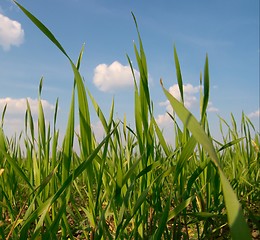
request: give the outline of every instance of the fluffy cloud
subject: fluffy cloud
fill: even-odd
[[[259,118],[260,116],[260,109],[257,110],[248,114],[248,117],[251,118]]]
[[[166,114],[161,114],[157,116],[156,121],[157,122],[159,126],[163,128],[168,126],[168,124],[172,123],[172,120],[168,114],[169,113],[164,113]]]
[[[15,99],[13,98],[1,98],[0,101],[0,113],[2,113],[5,105],[7,104],[7,108],[4,121],[4,126],[8,135],[11,136],[15,133],[19,133],[23,130],[24,124],[24,118],[27,107],[26,98]],[[45,100],[41,100],[43,107],[44,112],[47,119],[50,118],[52,113],[53,113],[55,106],[51,104],[47,101]],[[34,99],[28,98],[27,99],[30,105],[31,110],[33,117],[37,117],[38,109],[38,99]]]
[[[200,86],[194,86],[191,84],[185,84],[187,85],[183,85],[183,89],[185,105],[187,108],[191,108],[197,101],[197,97],[194,95],[199,92],[200,88]],[[181,97],[178,85],[176,84],[169,88],[169,92],[180,101]]]
[[[189,109],[194,108],[192,107],[197,106],[199,110],[199,98],[200,86],[194,86],[191,84],[185,84],[184,86],[183,84],[184,101],[184,105]],[[171,139],[172,137],[173,136],[168,133],[171,131],[173,125],[173,121],[167,113],[164,114],[159,115],[156,117],[156,121],[161,128],[163,129],[167,129],[166,133],[165,134],[170,136]],[[176,84],[169,88],[169,92],[176,98],[181,101],[181,97],[178,85]],[[173,113],[173,110],[171,106],[169,100],[162,102],[159,103],[160,106],[165,107],[167,112],[172,113]],[[212,102],[209,101],[207,111],[210,112],[218,112],[217,108],[213,106]]]
[[[20,23],[16,21],[12,20],[5,16],[1,14],[0,15],[0,46],[6,51],[8,51],[10,49],[11,45],[18,46],[22,44],[24,40],[24,31],[22,28]]]
[[[218,108],[214,107],[211,101],[209,101],[208,104],[207,111],[210,112],[217,112],[220,110]]]
[[[110,65],[105,64],[101,64],[96,67],[94,71],[94,76],[93,81],[97,88],[105,92],[113,92],[116,90],[124,88],[131,86],[133,86],[134,82],[132,74],[131,69],[129,66],[125,66],[120,63],[117,60]],[[139,76],[139,75],[138,71],[134,69],[135,76]]]
[[[184,100],[184,104],[186,108],[190,109],[199,103],[198,97],[197,96],[200,90],[200,86],[194,86],[191,84],[184,84],[183,87]],[[169,92],[176,98],[180,101],[181,99],[181,95],[179,89],[178,84],[175,84],[169,88]],[[159,103],[160,106],[166,106],[166,110],[169,112],[172,112],[172,109],[170,104],[168,100],[167,101]],[[215,107],[213,105],[211,101],[209,101],[207,111],[210,112],[218,112],[219,110]]]
[[[38,111],[38,99],[26,98],[28,99],[24,98],[17,99],[6,97],[8,98],[1,98],[0,101],[0,109],[3,109],[6,104],[7,104],[7,113],[12,115],[16,115],[25,114],[26,108],[27,110],[27,105],[26,101],[28,100],[29,104],[31,109],[32,115],[37,115]],[[41,99],[43,100],[41,100],[43,108],[46,113],[49,113],[53,111],[55,107],[55,106],[51,104],[46,100]]]
[[[199,91],[200,90],[200,86],[194,86],[191,84],[184,84],[183,87],[184,99],[184,103],[186,107],[190,109],[191,108],[198,102],[196,95]],[[181,99],[180,91],[179,90],[178,84],[175,84],[169,88],[169,91],[171,94],[172,95],[179,100]],[[166,106],[166,110],[170,112],[172,109],[170,104],[168,100],[167,101],[158,103],[161,106]]]

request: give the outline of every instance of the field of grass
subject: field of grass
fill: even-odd
[[[210,83],[209,79],[208,58],[206,57],[204,71],[201,75],[201,112],[199,121],[185,108],[181,70],[176,49],[174,47],[174,56],[177,79],[181,96],[181,101],[176,100],[165,88],[161,79],[162,90],[172,106],[174,113],[169,113],[175,130],[175,145],[171,146],[166,143],[163,133],[155,121],[148,83],[148,71],[145,54],[135,17],[133,16],[139,38],[139,47],[133,45],[140,74],[140,82],[135,78],[133,70],[135,118],[135,128],[130,128],[125,118],[120,121],[114,119],[114,103],[111,104],[110,116],[106,119],[95,99],[84,84],[79,70],[84,48],[83,48],[75,65],[71,59],[52,33],[34,16],[20,5],[16,3],[29,19],[52,41],[68,60],[74,73],[74,83],[65,136],[61,141],[63,146],[58,146],[59,138],[59,130],[56,124],[58,106],[57,102],[52,124],[46,123],[41,100],[42,80],[39,87],[38,121],[35,125],[28,102],[25,117],[25,128],[22,134],[9,138],[4,133],[4,122],[5,108],[2,114],[0,129],[0,238],[5,239],[221,239],[250,239],[259,237],[260,201],[260,150],[259,135],[247,116],[242,113],[240,126],[231,113],[231,124],[220,118],[219,130],[222,134],[222,141],[216,141],[211,135],[207,115]],[[98,144],[91,128],[90,103],[93,105],[106,133],[106,137]],[[75,114],[79,115],[80,132],[75,134]],[[80,151],[76,152],[73,148],[74,142],[78,142]],[[128,56],[129,63],[132,68],[131,61]],[[20,148],[23,143],[25,148]]]

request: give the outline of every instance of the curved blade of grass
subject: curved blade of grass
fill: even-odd
[[[57,132],[55,131],[56,129],[56,124],[58,111],[59,99],[57,98],[56,100],[54,114],[53,122],[54,132]]]
[[[179,174],[180,175],[184,165],[186,161],[188,161],[191,155],[193,154],[194,150],[195,147],[197,143],[194,137],[191,137],[187,142],[184,147],[182,151],[178,161],[176,167],[174,174],[174,182],[176,182],[178,178]]]
[[[136,77],[134,71],[134,69],[130,58],[127,54],[126,56],[131,69],[132,75],[133,76],[135,89],[137,89],[137,84]]]
[[[57,40],[53,34],[49,31],[47,27],[43,24],[34,16],[21,5],[16,1],[14,0],[13,1],[29,18],[45,35],[60,49],[63,53],[64,54],[69,58],[69,57],[61,45]]]
[[[6,140],[3,129],[1,126],[0,131],[0,151],[5,152],[6,152],[7,149],[6,144]],[[0,156],[2,157],[1,154]]]
[[[208,165],[209,163],[209,161],[202,161],[204,162],[200,162],[200,164],[192,174],[189,178],[187,185],[187,195],[189,196],[190,194],[192,185],[194,184],[196,180],[199,176],[204,170]]]
[[[216,166],[220,166],[218,158],[215,151],[212,143],[202,128],[200,124],[195,118],[187,109],[187,108],[174,97],[165,89],[161,79],[161,83],[164,93],[169,101],[173,109],[186,127],[191,131],[194,137],[197,141],[198,142],[203,145],[204,149],[209,153]]]
[[[167,157],[168,156],[170,155],[170,151],[168,147],[162,132],[158,126],[157,122],[155,120],[153,116],[151,120],[155,129],[155,131],[156,133],[161,146],[162,146],[163,149]]]
[[[86,94],[85,88],[83,82],[83,81],[77,67],[76,67],[71,59],[62,46],[59,42],[46,26],[42,23],[33,15],[21,5],[17,2],[13,0],[15,4],[19,7],[32,22],[47,36],[58,48],[68,59],[71,65],[74,75],[75,80],[77,85],[78,97],[79,110],[80,128],[80,132],[82,140],[81,142],[82,144],[81,148],[82,146],[83,153],[85,156],[89,155],[92,149],[92,134],[90,120],[90,116]],[[81,54],[82,56],[83,51],[82,49]]]
[[[171,220],[186,208],[191,202],[195,196],[191,196],[193,197],[190,197],[182,202],[172,210],[169,212],[167,221],[170,221]]]
[[[73,86],[73,88],[71,100],[70,110],[68,118],[66,133],[63,142],[63,148],[62,155],[63,153],[62,168],[62,183],[64,183],[68,176],[69,176],[71,159],[73,149],[74,131],[74,121],[75,103],[75,99],[74,94],[75,91]]]
[[[246,138],[244,137],[240,138],[239,138],[225,144],[220,148],[218,149],[218,153],[219,152],[225,149],[234,145],[238,143],[244,139]]]
[[[138,100],[140,104],[140,113],[137,115],[140,115],[141,119],[141,122],[144,128],[144,132],[147,132],[148,130],[148,116],[149,96],[148,98],[149,94],[147,79],[147,75],[143,67],[143,63],[142,62],[143,60],[139,54],[137,48],[135,44],[134,43],[134,48],[139,69],[140,73],[140,82],[139,93],[136,95],[135,93],[135,97],[138,97]]]
[[[160,163],[162,162],[159,161],[155,162],[149,165],[142,170],[136,177],[136,179],[137,179],[148,173],[156,168],[162,164]]]
[[[30,130],[32,141],[34,141],[34,124],[32,115],[30,105],[28,101],[28,98],[26,101],[27,106],[25,118],[25,130],[27,135],[28,133],[28,124],[30,128]]]
[[[209,74],[208,59],[208,55],[206,55],[206,57],[204,69],[204,88],[203,86],[204,91],[202,107],[201,116],[202,121],[205,117],[206,111],[208,105],[209,95]]]
[[[136,90],[135,88],[135,109],[135,119],[136,131],[136,135],[138,140],[139,150],[140,148],[140,153],[143,153],[144,145],[143,138],[142,121],[141,110],[140,101],[137,88]]]
[[[7,107],[7,103],[6,103],[2,112],[1,121],[0,127],[3,128],[4,122],[4,118],[6,111]]]
[[[87,88],[87,92],[92,102],[92,104],[97,114],[97,115],[99,118],[107,134],[108,130],[108,125],[105,117],[100,107],[91,93]]]
[[[138,32],[139,48],[139,53],[136,46],[136,44],[134,44],[134,49],[138,66],[140,73],[140,83],[139,96],[141,108],[142,123],[143,123],[144,130],[145,134],[148,130],[148,110],[151,114],[151,108],[150,97],[148,81],[148,72],[146,58],[141,38],[136,19],[133,13],[132,14],[136,26],[137,34]]]
[[[161,83],[164,93],[169,101],[172,107],[185,126],[187,127],[194,137],[203,147],[208,153],[214,163],[217,167],[220,175],[226,207],[228,216],[228,220],[231,231],[232,238],[236,240],[243,239],[250,239],[249,229],[244,218],[242,210],[239,202],[236,195],[231,186],[229,182],[221,168],[216,152],[213,146],[212,142],[206,134],[199,123],[195,118],[185,107],[182,103],[181,103],[174,97],[163,87],[162,80]]]
[[[183,85],[181,70],[179,61],[177,51],[175,45],[174,47],[174,58],[176,73],[178,85],[181,97],[181,101],[184,103]]]
[[[43,148],[45,148],[46,144],[46,133],[45,122],[45,118],[42,104],[41,100],[41,96],[42,86],[43,78],[41,78],[39,86],[38,106],[38,122],[39,140],[39,146]]]

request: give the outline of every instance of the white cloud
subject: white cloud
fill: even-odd
[[[194,95],[199,92],[200,88],[200,86],[194,86],[191,84],[184,84],[183,87],[184,99],[184,103],[187,108],[191,108],[197,101],[197,97]],[[180,101],[181,97],[178,85],[176,84],[169,88],[169,92]]]
[[[173,146],[174,144],[175,134],[174,127],[174,123],[170,116],[169,117],[168,113],[164,113],[166,114],[161,114],[156,117],[156,119],[155,119],[163,134],[164,138],[168,144],[169,144]]]
[[[129,66],[125,66],[120,63],[117,60],[110,65],[105,64],[101,64],[96,67],[94,71],[94,76],[93,81],[97,88],[105,92],[110,91],[108,92],[113,92],[118,89],[126,88],[130,86],[133,86],[134,82],[132,74],[131,69]],[[139,75],[138,71],[134,69],[134,72],[137,78]]]
[[[184,100],[184,104],[189,110],[195,106],[199,108],[199,98],[200,86],[194,86],[191,84],[184,84],[183,87]],[[172,142],[173,140],[174,132],[173,128],[174,124],[173,121],[167,113],[163,114],[161,114],[156,117],[156,121],[160,128],[164,129],[165,138],[168,142]],[[179,89],[178,84],[174,84],[174,85],[170,87],[168,91],[169,91],[171,95],[172,95],[180,101],[181,97]],[[160,101],[159,106],[165,107],[166,111],[172,114],[173,114],[173,110],[169,101],[167,100],[168,101],[161,102]],[[207,111],[210,112],[215,112],[220,111],[215,107],[213,106],[212,102],[209,101]]]
[[[24,128],[24,120],[21,118],[10,118],[5,117],[4,122],[4,126],[5,134],[9,137],[13,137],[15,133],[16,134],[20,134]]]
[[[198,97],[197,96],[200,90],[200,86],[194,86],[191,84],[185,84],[183,85],[184,103],[185,107],[189,109],[193,108],[193,107],[199,103]],[[181,99],[181,95],[179,89],[178,84],[175,84],[169,88],[169,92],[176,98],[180,101]],[[168,100],[167,101],[158,103],[161,106],[166,106],[166,110],[169,112],[172,112],[172,108]],[[214,107],[211,101],[209,101],[207,111],[210,112],[218,112],[219,110],[218,108]]]
[[[198,102],[196,95],[199,91],[200,90],[200,86],[194,86],[191,84],[184,84],[183,86],[184,102],[185,106],[190,109],[191,108]],[[181,100],[181,95],[179,89],[178,84],[175,84],[169,88],[169,91],[171,94],[172,95],[179,100]],[[166,110],[170,112],[172,109],[170,104],[168,100],[167,101],[158,103],[161,106],[166,106]]]
[[[105,136],[105,131],[103,126],[101,122],[102,121],[97,121],[99,122],[93,123],[91,125],[93,133],[94,131],[94,135],[95,137],[97,142],[101,142]]]
[[[168,125],[168,124],[172,123],[172,120],[168,114],[169,113],[164,113],[166,114],[161,114],[157,116],[156,120],[157,124],[161,127],[167,127]]]
[[[6,97],[8,98],[1,98],[0,101],[0,110],[1,108],[2,110],[7,103],[7,113],[12,115],[16,115],[25,114],[26,108],[27,110],[27,105],[26,101],[28,100],[29,104],[31,109],[32,115],[37,115],[38,111],[38,99],[26,98],[28,99],[24,98],[17,99]],[[43,108],[45,112],[45,113],[49,113],[53,111],[55,107],[55,106],[51,104],[46,100],[43,99],[41,100]]]
[[[210,112],[217,112],[220,110],[218,108],[214,107],[211,101],[209,101],[208,104],[207,111]]]
[[[0,114],[2,114],[5,105],[7,104],[6,115],[5,113],[4,124],[4,128],[6,129],[7,133],[9,136],[13,136],[14,133],[19,133],[23,130],[24,126],[24,120],[25,114],[27,107],[26,98],[15,99],[13,98],[0,98]],[[48,120],[53,112],[55,108],[55,106],[51,104],[46,100],[41,99],[43,100],[41,100],[46,120]],[[38,99],[27,98],[28,101],[30,105],[31,111],[33,118],[36,118],[38,113]]]
[[[260,116],[260,109],[257,110],[248,114],[248,117],[251,118],[259,118]]]
[[[0,15],[0,46],[6,51],[8,51],[10,49],[11,45],[18,46],[22,44],[24,40],[24,30],[23,30],[21,25],[19,22],[12,20],[5,16],[1,14]]]

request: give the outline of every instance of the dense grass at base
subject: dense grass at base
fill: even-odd
[[[162,239],[228,239],[250,239],[250,233],[259,230],[259,168],[260,162],[259,135],[246,115],[242,114],[240,127],[231,114],[231,124],[220,118],[219,130],[222,134],[222,141],[215,141],[211,136],[207,116],[210,82],[207,56],[204,71],[201,75],[201,115],[199,121],[185,108],[181,70],[176,49],[174,48],[175,69],[182,101],[175,99],[164,87],[161,79],[162,90],[174,109],[174,114],[169,112],[175,131],[175,147],[167,145],[162,132],[156,122],[153,113],[153,107],[148,84],[148,69],[144,50],[136,21],[134,16],[140,46],[133,45],[140,74],[140,82],[136,79],[133,71],[135,116],[135,128],[129,128],[126,118],[116,122],[114,115],[114,102],[111,103],[110,116],[106,119],[94,98],[83,83],[79,70],[84,46],[75,65],[51,32],[33,15],[17,3],[20,8],[32,21],[58,48],[70,62],[74,75],[74,79],[66,133],[62,141],[62,146],[58,146],[59,138],[59,130],[56,124],[58,104],[57,102],[52,124],[46,123],[41,100],[42,80],[39,87],[38,118],[37,125],[33,120],[29,103],[25,116],[25,128],[23,134],[18,137],[7,138],[4,133],[4,110],[2,116],[0,132],[0,238],[7,239]],[[98,144],[91,129],[91,119],[89,111],[89,102],[93,105],[106,133],[106,137]],[[75,114],[79,114],[80,132],[75,134]],[[77,140],[80,152],[74,152],[73,145]],[[177,117],[183,122],[182,126],[176,122]],[[26,150],[20,149],[23,143]],[[79,102],[76,110],[75,101]]]

